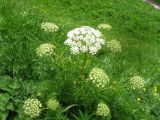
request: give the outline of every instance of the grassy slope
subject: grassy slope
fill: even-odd
[[[122,75],[126,75],[129,72],[133,72],[133,75],[136,72],[145,76],[148,77],[152,75],[157,71],[159,63],[158,64],[159,56],[160,34],[160,23],[159,25],[160,17],[160,12],[154,9],[150,6],[142,1],[136,0],[132,1],[124,0],[121,1],[117,0],[99,0],[93,1],[89,0],[82,2],[75,0],[69,1],[71,0],[62,0],[61,2],[58,0],[43,0],[39,1],[33,0],[32,2],[29,0],[28,1],[19,3],[21,5],[23,10],[38,11],[39,14],[45,16],[44,18],[39,18],[45,21],[50,21],[59,24],[63,32],[61,36],[57,36],[55,41],[59,41],[61,47],[65,38],[66,38],[65,33],[66,33],[73,28],[78,27],[83,25],[96,26],[101,23],[108,23],[113,26],[113,30],[110,32],[104,32],[105,35],[109,40],[114,39],[118,39],[122,43],[122,47],[123,51],[122,54],[115,57],[115,61],[111,61],[103,56],[100,62],[104,63],[103,65],[99,65],[105,68],[112,74],[116,74],[118,78]],[[46,39],[44,38],[38,38],[41,39]]]
[[[113,30],[106,32],[104,30],[104,34],[108,40],[115,39],[119,40],[122,45],[122,53],[114,55],[107,53],[100,55],[93,60],[91,67],[99,67],[104,68],[109,75],[111,80],[115,80],[120,81],[123,83],[127,81],[129,77],[135,74],[141,75],[147,78],[151,78],[158,73],[158,68],[160,65],[160,23],[160,11],[155,10],[154,8],[147,4],[139,0],[85,0],[81,1],[75,0],[31,0],[24,0],[20,2],[18,0],[14,0],[15,6],[11,5],[10,0],[0,0],[0,2],[5,1],[3,4],[0,4],[0,13],[1,17],[0,24],[0,28],[2,37],[0,47],[1,55],[2,57],[0,59],[2,75],[9,75],[13,77],[25,79],[37,79],[34,73],[35,52],[36,47],[42,43],[46,42],[50,42],[55,44],[59,52],[64,51],[64,47],[63,43],[66,38],[66,33],[72,29],[83,25],[87,25],[95,27],[101,23],[108,23],[113,26]],[[48,21],[57,23],[61,28],[59,32],[52,36],[47,34],[40,30],[40,25],[42,21]],[[19,13],[26,11],[30,14],[26,17],[21,17]],[[65,73],[63,71],[59,71],[59,75],[63,75]],[[73,67],[68,64],[63,64],[67,66],[65,68]],[[77,71],[74,67],[70,70]],[[91,68],[87,69],[87,74],[88,73]],[[79,59],[77,59],[77,67],[78,63]],[[3,5],[5,6],[3,9]]]

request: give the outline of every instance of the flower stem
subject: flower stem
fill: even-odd
[[[86,78],[85,77],[84,71],[87,61],[88,56],[89,55],[85,54],[82,65],[80,73],[81,73],[81,78],[82,80]]]

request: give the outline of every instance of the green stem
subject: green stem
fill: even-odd
[[[85,67],[87,62],[88,55],[86,54],[85,54],[82,65],[81,72],[80,71],[81,75],[81,78],[82,80],[85,79],[84,70]]]

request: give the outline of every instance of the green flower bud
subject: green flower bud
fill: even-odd
[[[42,104],[41,103],[38,99],[34,99],[30,98],[31,99],[27,99],[24,103],[23,107],[24,111],[25,114],[33,118],[39,116],[39,115],[41,111]]]
[[[135,90],[136,89],[143,89],[145,85],[145,80],[140,76],[133,76],[130,80],[131,88]]]
[[[60,107],[60,106],[59,102],[55,99],[52,98],[48,100],[47,105],[48,109],[55,110],[59,107]]]
[[[45,43],[41,45],[35,50],[37,51],[37,55],[41,57],[48,56],[52,56],[50,55],[54,54],[54,52],[55,46],[51,44],[47,43]]]
[[[46,32],[52,32],[53,33],[59,30],[58,24],[57,26],[55,23],[46,22],[41,24],[41,28]]]
[[[94,70],[93,68],[89,74],[89,81],[90,81],[94,84],[92,85],[96,85],[94,86],[98,88],[103,88],[108,84],[109,80],[108,74],[107,76],[105,72],[103,72],[105,71],[99,68],[94,68]]]
[[[121,52],[122,50],[121,49],[121,45],[119,41],[115,40],[112,40],[107,43],[107,47],[114,53],[117,52]]]
[[[112,29],[112,26],[108,24],[104,23],[103,23],[101,25],[100,23],[97,27],[100,29],[103,29],[108,30],[108,31]]]
[[[99,103],[97,107],[96,115],[99,116],[103,116],[104,117],[109,116],[110,112],[110,111],[109,107],[105,104],[103,103]]]

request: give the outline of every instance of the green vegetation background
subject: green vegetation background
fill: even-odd
[[[157,3],[160,3],[160,0],[156,0]]]
[[[61,78],[58,82],[59,86],[54,87],[60,87],[64,84],[63,80],[68,80],[67,78],[75,79],[78,74],[77,68],[81,65],[82,58],[73,57],[73,61],[69,60],[64,63],[60,63],[61,67],[56,67],[56,70],[47,72],[52,74],[51,76],[39,75],[37,72],[36,66],[38,61],[36,57],[35,49],[41,44],[47,42],[53,43],[56,47],[58,53],[65,51],[65,47],[63,43],[66,38],[67,32],[74,28],[84,25],[95,27],[101,23],[107,23],[112,24],[113,30],[108,32],[102,31],[108,40],[115,39],[120,40],[122,47],[122,53],[114,55],[109,53],[100,54],[94,57],[90,67],[85,70],[86,74],[94,67],[100,67],[104,69],[110,77],[110,79],[116,81],[120,85],[122,85],[128,81],[128,77],[135,75],[141,75],[150,80],[154,80],[159,73],[158,69],[160,66],[160,11],[156,10],[150,5],[139,0],[11,0],[0,0],[0,72],[1,76],[9,76],[14,79],[21,79],[25,82],[34,81],[37,85],[41,79]],[[57,23],[60,27],[60,31],[53,35],[51,34],[45,33],[41,30],[40,26],[43,21],[47,21]],[[123,110],[116,113],[120,115],[122,118],[115,115],[112,117],[119,119],[130,119],[125,117],[125,112],[122,116]],[[123,105],[129,108],[123,111],[128,111],[133,108],[127,103]],[[62,101],[68,103],[62,97],[63,94],[60,95]],[[26,16],[22,16],[24,12],[28,12]],[[123,98],[123,103],[126,99],[128,98]],[[69,55],[69,51],[65,55]],[[25,96],[29,96],[30,94],[24,95]],[[54,74],[60,74],[57,76]],[[151,120],[149,118],[145,120]],[[66,70],[65,72],[61,70]]]

